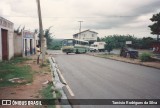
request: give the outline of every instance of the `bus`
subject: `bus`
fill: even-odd
[[[82,53],[86,53],[89,49],[89,42],[87,41],[76,39],[66,39],[62,41],[62,52],[67,53],[65,54],[72,53],[77,53],[75,54]]]

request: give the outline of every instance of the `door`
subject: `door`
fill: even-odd
[[[30,54],[33,54],[32,49],[32,39],[30,39]]]
[[[27,39],[25,39],[25,48],[24,46],[25,50],[25,56],[27,56]]]
[[[3,31],[1,31],[2,41],[2,60],[8,60],[8,31],[4,29],[0,29]]]

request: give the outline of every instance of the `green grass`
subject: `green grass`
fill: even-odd
[[[6,61],[0,62],[0,80],[1,78],[0,83],[0,87],[11,86],[19,85],[29,83],[33,81],[33,76],[31,71],[32,71],[30,67],[28,66],[21,66],[21,67],[16,65],[17,63],[21,63],[29,59],[25,58],[18,57],[18,58],[13,59],[9,61]],[[7,80],[11,79],[13,78],[22,78],[27,81],[24,83],[13,83]]]
[[[142,62],[148,62],[152,60],[151,57],[151,53],[147,53],[145,52],[141,54],[139,58]]]
[[[53,86],[52,82],[49,82],[47,86],[48,87],[43,88],[41,92],[42,98],[45,99],[53,99],[53,95],[52,92],[53,94],[52,86]],[[47,107],[45,108],[55,108],[55,105],[47,105]],[[55,104],[55,103],[54,102],[54,104]]]
[[[19,57],[15,57],[17,58],[12,59],[9,61],[7,62],[11,63],[15,63],[14,64],[25,62],[23,61],[32,60],[28,58]]]
[[[50,81],[49,84],[48,83],[47,87],[45,87],[41,92],[43,100],[44,99],[53,99],[53,93],[52,95],[53,92],[52,87],[53,85]]]
[[[99,54],[95,55],[95,56],[103,58],[107,58],[116,56],[118,55],[110,54]]]

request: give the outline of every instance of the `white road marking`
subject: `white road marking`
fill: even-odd
[[[66,87],[68,90],[71,96],[75,96],[73,92],[69,86],[67,84]]]
[[[61,73],[59,69],[57,69],[57,71],[60,76],[65,84],[67,84],[66,80],[64,78]]]
[[[71,96],[75,96],[73,92],[69,86],[68,85],[65,79],[59,69],[57,69],[57,71],[65,84],[66,84],[66,88],[67,88]]]

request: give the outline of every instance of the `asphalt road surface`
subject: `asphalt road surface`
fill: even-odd
[[[74,94],[76,99],[160,99],[160,70],[152,68],[136,65],[117,61],[101,58],[96,57],[83,54],[68,54],[70,55],[62,54],[57,54],[54,56],[58,64],[59,68],[67,82]],[[82,104],[81,108],[114,108],[160,108],[160,105],[152,106],[136,106],[132,105],[132,106],[113,105],[99,106],[96,105],[84,106]]]

